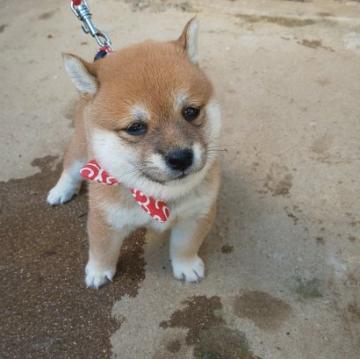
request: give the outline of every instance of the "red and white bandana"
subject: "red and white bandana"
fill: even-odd
[[[170,211],[165,202],[157,200],[151,196],[147,196],[137,189],[129,189],[135,200],[145,212],[146,212],[152,217],[162,223],[166,222],[170,215]],[[109,175],[95,160],[90,160],[80,171],[81,176],[88,180],[95,181],[99,183],[110,185],[118,185],[119,183],[117,179]]]

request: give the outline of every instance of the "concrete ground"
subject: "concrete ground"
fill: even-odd
[[[50,208],[45,202],[46,193],[56,181],[64,148],[73,130],[72,115],[76,94],[63,69],[60,53],[67,51],[77,53],[90,60],[97,49],[93,40],[80,32],[79,24],[64,1],[48,0],[9,1],[0,0],[1,83],[0,204],[1,358],[193,358],[360,359],[360,200],[360,3],[352,1],[319,0],[287,0],[248,1],[212,0],[166,1],[162,0],[90,1],[97,25],[111,34],[115,49],[147,38],[165,40],[177,37],[185,22],[196,12],[201,23],[200,46],[201,63],[214,82],[223,108],[222,164],[223,178],[216,225],[201,251],[207,265],[207,277],[201,284],[187,285],[172,279],[168,257],[167,238],[140,230],[127,240],[123,246],[118,274],[113,283],[98,291],[85,289],[83,278],[87,249],[85,226],[87,212],[86,193],[60,208]]]

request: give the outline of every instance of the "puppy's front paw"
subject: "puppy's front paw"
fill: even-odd
[[[53,187],[49,192],[47,198],[47,202],[51,205],[58,205],[63,204],[71,200],[74,195],[77,194],[79,190],[79,186],[75,185],[71,183],[62,183],[59,181],[56,186]]]
[[[186,282],[197,282],[203,279],[204,277],[205,268],[203,260],[200,257],[196,256],[191,259],[181,260],[172,258],[172,263],[173,273],[176,279],[182,280]]]
[[[85,281],[88,288],[94,288],[98,289],[99,288],[110,281],[111,282],[115,274],[116,269],[107,269],[105,270],[97,268],[96,266],[89,262],[87,263],[85,270]]]

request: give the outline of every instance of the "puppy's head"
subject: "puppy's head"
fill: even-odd
[[[78,90],[90,98],[85,115],[87,126],[90,149],[96,159],[110,174],[129,187],[137,188],[148,194],[164,199],[175,198],[184,194],[201,182],[214,160],[215,145],[220,129],[220,110],[214,98],[211,84],[198,65],[197,44],[197,22],[193,18],[186,26],[178,40],[164,43],[149,41],[129,47],[113,53],[101,60],[90,64],[72,55],[65,55],[65,66]]]

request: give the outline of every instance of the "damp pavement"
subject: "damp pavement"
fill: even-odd
[[[87,253],[86,227],[87,211],[86,187],[73,201],[62,207],[52,208],[45,203],[46,194],[58,177],[64,148],[73,130],[72,118],[76,94],[63,69],[60,52],[73,52],[90,60],[96,50],[94,42],[80,31],[79,24],[67,6],[55,0],[16,2],[0,0],[1,81],[0,184],[0,307],[1,315],[0,358],[130,358],[319,359],[356,359],[360,357],[360,203],[359,199],[360,145],[360,3],[356,1],[290,1],[282,0],[254,1],[206,0],[182,1],[89,1],[98,27],[111,33],[115,49],[147,38],[163,40],[176,38],[187,20],[196,13],[201,23],[200,44],[201,64],[214,82],[223,110],[224,120],[221,157],[223,181],[219,198],[219,211],[215,227],[200,251],[207,265],[206,280],[196,285],[184,284],[171,278],[167,234],[160,236],[140,229],[126,240],[122,248],[118,271],[113,283],[97,291],[85,288],[83,277]]]

